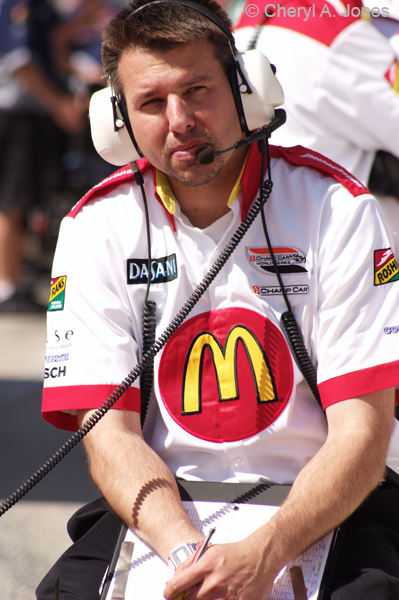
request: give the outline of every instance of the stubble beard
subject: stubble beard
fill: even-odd
[[[214,161],[208,165],[201,165],[196,158],[180,163],[178,167],[173,164],[172,156],[170,150],[167,146],[162,153],[162,157],[165,167],[164,171],[167,176],[171,177],[183,185],[190,187],[200,186],[209,183],[217,177],[223,168],[225,161],[223,156],[215,157]],[[204,147],[208,146],[215,150],[215,139],[209,134],[200,136],[205,140]],[[184,143],[189,140],[179,140]]]

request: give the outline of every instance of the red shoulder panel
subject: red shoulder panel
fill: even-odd
[[[84,195],[81,199],[72,209],[67,216],[74,218],[84,205],[94,199],[111,191],[122,183],[134,181],[134,175],[129,165],[126,165],[96,185]],[[143,173],[151,166],[147,159],[144,158],[137,161],[140,172]]]
[[[363,5],[361,0],[342,0],[342,11],[338,12],[334,5],[326,0],[282,0],[275,2],[268,0],[246,0],[243,11],[235,28],[252,27],[264,25],[271,25],[298,32],[329,47],[338,35],[352,23],[361,19]]]
[[[310,167],[317,170],[324,175],[333,177],[349,191],[352,196],[356,197],[361,195],[370,193],[368,189],[349,172],[343,167],[323,155],[298,145],[298,146],[287,148],[280,146],[271,146],[271,156],[274,158],[282,158],[293,165]]]

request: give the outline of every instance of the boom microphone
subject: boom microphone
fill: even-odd
[[[267,125],[266,125],[256,132],[237,142],[231,147],[220,151],[214,150],[208,146],[199,149],[195,155],[200,165],[204,165],[211,164],[218,155],[235,149],[239,149],[265,138],[270,138],[272,132],[285,123],[286,119],[286,112],[282,109],[276,109],[274,119]]]

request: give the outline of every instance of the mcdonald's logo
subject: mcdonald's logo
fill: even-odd
[[[250,309],[228,307],[200,314],[187,320],[175,333],[166,345],[160,359],[158,381],[161,400],[169,416],[184,430],[194,436],[211,442],[220,443],[246,439],[269,427],[279,416],[288,404],[293,389],[293,362],[285,339],[277,325],[263,315]]]
[[[212,333],[206,332],[196,336],[189,351],[183,374],[182,397],[182,415],[201,413],[201,375],[204,353],[206,349],[210,350],[215,368],[220,402],[235,400],[239,397],[237,381],[237,349],[239,341],[243,344],[252,371],[256,395],[258,403],[277,401],[274,380],[265,354],[258,340],[252,332],[241,324],[232,328],[227,336],[224,348]]]

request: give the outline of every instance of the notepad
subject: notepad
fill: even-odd
[[[280,507],[276,506],[196,501],[183,501],[183,505],[190,519],[196,528],[205,536],[211,527],[217,527],[212,539],[212,544],[226,543],[240,541],[256,530],[270,519]],[[134,545],[124,597],[130,600],[162,600],[165,583],[170,575],[168,567],[158,555],[131,531],[127,529],[125,542],[133,542]],[[279,574],[275,580],[273,588],[268,600],[294,600],[292,586],[289,571],[290,567],[296,565],[302,568],[306,587],[308,600],[317,600],[324,570],[334,533],[330,533],[314,544],[287,565]],[[106,595],[106,600],[114,600],[113,592],[115,583],[115,574]]]

